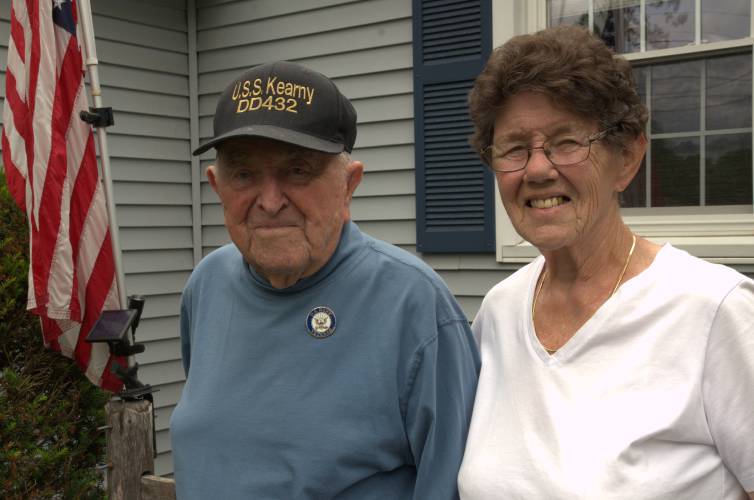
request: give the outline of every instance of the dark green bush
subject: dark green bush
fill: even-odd
[[[2,167],[0,170],[0,499],[79,499],[104,498],[100,476],[95,469],[96,463],[103,461],[105,452],[105,434],[96,428],[105,424],[104,406],[110,395],[90,383],[71,360],[44,347],[38,318],[26,312],[28,257],[28,230],[26,216],[17,207],[8,192]]]

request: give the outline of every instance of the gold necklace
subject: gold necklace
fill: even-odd
[[[636,242],[636,235],[632,233],[632,244],[625,262],[617,281],[611,293],[608,297],[608,299],[614,295],[622,281],[634,251]],[[532,324],[534,323],[535,311],[537,302],[545,281],[547,273],[547,269],[542,274],[541,279],[537,287],[533,301],[532,308]],[[558,350],[547,347],[540,339],[539,341],[542,346],[551,356],[553,354]]]

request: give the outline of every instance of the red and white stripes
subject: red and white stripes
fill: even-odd
[[[117,309],[119,305],[104,194],[99,178],[91,127],[79,119],[79,111],[87,109],[87,99],[84,92],[83,61],[76,33],[77,29],[75,0],[12,0],[11,29],[6,77],[6,98],[3,118],[2,151],[8,185],[19,206],[27,211],[30,233],[30,263],[28,309],[41,316],[45,344],[74,359],[91,381],[116,392],[122,384],[109,370],[110,358],[105,344],[89,344],[83,341],[103,309]]]

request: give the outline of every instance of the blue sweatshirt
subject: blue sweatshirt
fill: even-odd
[[[409,253],[363,234],[353,222],[344,227],[337,251],[323,269],[286,289],[274,289],[248,266],[235,246],[229,244],[208,255],[195,269],[184,291],[181,310],[182,354],[188,381],[170,422],[178,499],[407,499],[438,500],[458,498],[456,479],[464,448],[480,364],[468,322],[447,287],[427,265]]]

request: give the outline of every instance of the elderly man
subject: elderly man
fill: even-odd
[[[356,135],[356,114],[352,105],[325,76],[292,63],[280,62],[254,67],[234,80],[219,98],[214,119],[215,137],[195,151],[195,155],[216,147],[216,163],[207,169],[208,180],[222,202],[226,226],[233,243],[211,253],[197,266],[184,291],[181,310],[182,353],[188,381],[170,422],[178,499],[456,499],[456,477],[463,452],[480,363],[466,318],[445,285],[428,266],[404,251],[363,234],[350,219],[350,200],[363,175],[363,164],[350,158]]]

